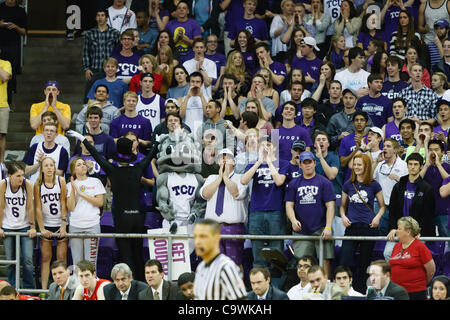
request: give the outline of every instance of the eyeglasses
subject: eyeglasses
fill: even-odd
[[[307,269],[311,268],[311,265],[307,264],[301,264],[297,265],[298,270],[299,269],[303,269],[301,268],[306,269]]]
[[[394,167],[397,160],[397,158],[396,158],[393,165],[389,169],[386,163],[387,162],[382,163],[379,170],[380,174],[387,176],[389,176],[391,173]],[[390,171],[387,171],[388,170]]]

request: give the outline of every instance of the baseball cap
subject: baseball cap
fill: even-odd
[[[376,133],[381,136],[382,139],[384,139],[384,135],[382,129],[379,128],[374,126],[375,127],[372,127],[368,130],[373,132]]]
[[[145,72],[147,73],[142,73],[141,77],[140,78],[141,82],[145,77],[152,77],[150,78],[154,79],[154,77],[152,73],[151,73]]]
[[[174,103],[177,107],[179,107],[179,103],[178,103],[177,99],[172,98],[168,98],[167,100],[166,98],[165,105],[168,105],[166,104],[170,102]]]
[[[303,151],[305,151],[306,147],[306,143],[303,140],[299,139],[295,141],[292,146],[291,149],[295,149],[298,148],[302,150]]]
[[[45,87],[46,88],[50,86],[53,86],[59,89],[59,85],[57,81],[54,80],[50,80],[46,82]]]
[[[434,24],[434,28],[436,28],[438,26],[444,28],[449,28],[450,25],[448,21],[444,19],[441,19],[437,20]]]
[[[226,148],[225,148],[221,150],[220,150],[218,154],[219,156],[223,154],[227,154],[234,158],[234,154],[233,153],[230,149]]]
[[[303,40],[304,43],[310,46],[313,46],[315,50],[320,51],[320,50],[317,46],[316,40],[312,37],[304,37]]]
[[[206,138],[209,136],[213,136],[216,137],[216,133],[214,129],[208,129],[204,131],[203,137]]]
[[[357,97],[357,94],[350,89],[346,88],[348,89],[344,89],[342,92],[342,96],[343,96],[347,93],[349,92],[356,97]]]
[[[299,157],[300,162],[304,162],[306,160],[315,160],[314,155],[312,152],[308,151],[305,151],[300,154],[300,159]]]

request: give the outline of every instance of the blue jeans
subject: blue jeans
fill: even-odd
[[[27,236],[25,237],[20,237],[21,261],[23,264],[23,288],[28,289],[34,289],[34,275],[33,252],[33,240]],[[16,246],[16,236],[8,236],[4,238],[4,243],[6,258],[8,260],[15,260],[16,258],[15,254]],[[9,265],[7,269],[8,282],[15,287],[16,285],[16,265]],[[6,232],[26,232],[31,228],[27,227],[26,228],[13,230],[11,229],[2,229]]]
[[[387,206],[386,204],[386,209],[384,215],[381,217],[380,222],[378,228],[380,237],[381,236],[387,236],[390,230],[389,229],[389,211]],[[380,208],[380,207],[377,201],[374,201],[374,212],[377,214]]]
[[[433,223],[435,225],[438,227],[439,237],[447,237],[449,236],[448,221],[449,218],[447,214],[443,214],[445,215],[438,215],[434,218]]]
[[[257,211],[255,212],[251,212],[249,216],[249,234],[254,235],[281,235],[285,234],[285,229],[283,221],[283,217],[280,211]],[[264,247],[269,247],[273,249],[277,249],[283,252],[283,240],[252,240],[252,251],[254,260],[253,263],[254,266],[266,266],[266,263],[259,253],[259,250]]]

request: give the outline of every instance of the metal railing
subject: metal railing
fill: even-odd
[[[67,238],[168,238],[168,280],[171,281],[172,259],[172,243],[173,239],[192,239],[194,235],[184,234],[169,234],[171,233],[155,234],[111,233],[89,234],[74,234],[68,233]],[[261,240],[319,240],[319,263],[322,267],[324,262],[323,253],[324,247],[323,242],[329,240],[323,240],[321,236],[287,235],[247,235],[220,235],[224,239],[238,239]],[[16,260],[0,260],[0,265],[8,265],[15,264],[16,272],[16,281],[15,285],[18,292],[29,293],[37,293],[48,292],[48,290],[38,289],[23,289],[19,288],[20,284],[20,236],[28,237],[27,232],[5,232],[5,236],[16,236],[16,241],[15,254]],[[376,236],[372,237],[366,236],[332,236],[330,240],[380,241],[388,241],[385,236]],[[450,241],[450,237],[421,237],[420,240],[426,242],[443,242]],[[59,234],[53,232],[52,236],[56,238]],[[42,234],[38,232],[36,238]]]

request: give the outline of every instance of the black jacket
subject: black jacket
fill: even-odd
[[[134,280],[132,280],[130,289],[127,300],[138,300],[138,293],[150,287],[145,283],[140,281]],[[110,283],[103,288],[104,296],[105,296],[105,300],[120,300],[122,299],[122,295],[114,283]]]
[[[388,285],[386,289],[385,296],[391,297],[395,300],[409,300],[409,296],[407,291],[401,286],[395,283],[391,280]],[[372,288],[368,289],[367,298],[369,300],[373,299],[377,297],[376,290],[371,290]]]
[[[289,299],[286,293],[277,288],[270,285],[270,286],[267,293],[265,301],[266,300],[289,300]],[[257,296],[252,290],[247,296],[248,300],[258,300]]]
[[[179,291],[179,289],[177,283],[164,280],[163,281],[163,287],[162,291],[163,293],[163,297],[161,297],[161,300],[177,300],[177,295]],[[138,300],[154,300],[152,288],[148,286],[148,288],[142,291],[138,294]]]
[[[432,222],[435,210],[435,203],[433,187],[419,176],[416,180],[416,189],[409,215],[417,221],[421,229],[421,236],[435,236],[435,234]],[[390,198],[389,211],[389,230],[397,229],[397,220],[403,216],[404,195],[409,177],[407,174],[406,176],[402,177],[398,183],[394,185]]]

